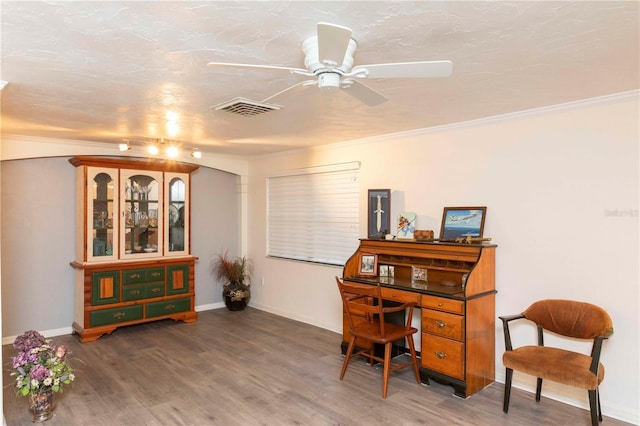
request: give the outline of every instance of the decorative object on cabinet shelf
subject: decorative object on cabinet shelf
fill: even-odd
[[[232,311],[239,311],[245,309],[250,299],[250,279],[252,271],[252,262],[244,256],[240,257],[230,258],[226,251],[222,254],[218,254],[212,261],[210,265],[211,272],[217,280],[224,280],[227,282],[223,286],[223,297],[226,307]]]
[[[440,236],[439,240],[454,240],[461,237],[482,238],[487,207],[445,207],[443,212]]]
[[[12,365],[15,370],[10,374],[17,377],[15,384],[18,394],[29,398],[29,410],[32,415],[32,422],[37,423],[44,422],[52,417],[55,406],[55,393],[63,391],[63,385],[71,384],[75,377],[67,360],[68,351],[64,345],[57,346],[38,332],[34,330],[29,330],[16,338],[13,345],[19,352],[17,356],[12,358]]]
[[[377,264],[378,260],[377,255],[373,254],[365,253],[361,253],[360,257],[359,268],[359,276],[376,276],[377,268]]]
[[[368,192],[368,238],[375,238],[384,239],[389,232],[390,228],[390,189],[370,189]]]
[[[427,268],[424,268],[412,266],[412,281],[413,283],[422,282],[426,283],[428,280],[428,275]]]
[[[414,238],[418,241],[433,241],[434,239],[434,231],[432,230],[415,230],[414,233]]]
[[[416,214],[411,212],[402,212],[399,216],[397,230],[397,239],[414,239],[415,224],[416,218]]]

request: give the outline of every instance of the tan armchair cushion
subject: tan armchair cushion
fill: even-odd
[[[592,360],[590,356],[557,348],[540,346],[523,346],[503,354],[503,362],[505,367],[532,375],[541,378],[588,390],[595,390],[604,378],[605,372],[604,365],[600,362],[597,377],[588,370]]]
[[[566,336],[583,339],[592,339],[599,336],[610,336],[613,332],[613,326],[612,321],[606,311],[597,306],[583,302],[567,300],[548,299],[534,303],[528,308],[523,313],[525,317],[547,330]]]

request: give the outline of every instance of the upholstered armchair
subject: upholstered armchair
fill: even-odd
[[[600,358],[603,341],[613,334],[613,324],[609,315],[601,308],[592,304],[577,301],[548,299],[535,302],[520,314],[500,317],[504,327],[505,349],[503,360],[506,370],[503,407],[503,412],[508,413],[513,371],[515,370],[537,377],[536,402],[540,401],[542,383],[544,379],[588,390],[592,426],[598,425],[598,421],[602,421],[602,416],[598,386],[604,380],[605,370]],[[526,319],[536,324],[539,344],[513,348],[510,334],[509,323],[519,319]],[[592,350],[589,355],[559,348],[544,346],[543,330],[571,338],[593,340]]]

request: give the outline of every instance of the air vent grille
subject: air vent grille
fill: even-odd
[[[256,116],[270,111],[279,110],[281,107],[277,105],[264,103],[257,101],[239,97],[220,104],[213,107],[212,108],[217,111],[224,111],[235,114],[245,116]]]

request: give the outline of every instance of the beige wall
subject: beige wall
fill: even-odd
[[[252,306],[340,332],[341,328],[341,306],[333,276],[341,274],[341,268],[266,258],[266,177],[286,170],[354,161],[360,161],[360,209],[366,211],[367,188],[392,188],[392,218],[402,211],[417,212],[417,228],[439,230],[443,206],[488,206],[485,234],[497,244],[497,315],[520,312],[535,300],[543,298],[570,298],[600,304],[612,315],[616,334],[605,344],[603,355],[607,376],[600,390],[605,414],[637,423],[639,394],[638,346],[639,258],[638,242],[639,172],[638,94],[634,93],[471,123],[258,158],[250,160],[248,190],[249,228],[249,254],[256,262]],[[584,407],[588,407],[586,392],[548,383],[544,389],[545,395]],[[498,381],[503,381],[504,374],[501,358],[504,347],[501,325],[496,323],[496,368]],[[533,329],[517,327],[516,343],[533,342]],[[534,390],[534,379],[515,374],[515,385]],[[366,237],[366,214],[361,214],[360,235]]]

